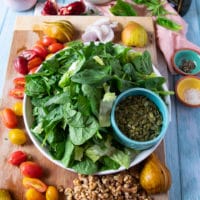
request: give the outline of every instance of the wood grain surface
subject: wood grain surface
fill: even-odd
[[[45,158],[37,149],[29,139],[27,143],[23,146],[19,146],[11,144],[7,137],[9,129],[5,128],[0,121],[0,154],[1,152],[0,161],[0,187],[6,188],[10,190],[15,200],[23,200],[24,198],[25,189],[22,185],[22,176],[18,167],[14,167],[7,163],[8,155],[12,152],[16,150],[22,150],[26,152],[31,155],[31,159],[39,163],[43,168],[45,173],[42,179],[48,184],[55,185],[62,185],[66,187],[72,187],[72,181],[78,174],[69,171],[57,166]],[[6,77],[6,81],[3,90],[3,96],[1,105],[1,109],[5,107],[11,107],[17,100],[8,96],[8,91],[14,87],[13,79],[20,76],[20,75],[16,73],[13,67],[13,60],[23,49],[27,49],[32,47],[34,43],[38,40],[41,35],[41,25],[43,21],[52,21],[60,19],[66,19],[72,22],[75,27],[76,31],[75,39],[79,39],[81,34],[87,26],[100,18],[100,16],[78,16],[60,17],[56,16],[46,17],[21,16],[17,18],[15,26],[15,30],[13,34],[13,38],[7,70]],[[149,43],[145,49],[149,50],[151,53],[153,62],[156,67],[157,65],[157,55],[156,46],[153,23],[151,18],[147,17],[111,17],[111,20],[118,21],[123,27],[128,21],[132,20],[137,22],[144,26],[148,33],[149,39]],[[156,150],[156,154],[157,153],[162,162],[165,162],[165,153],[163,141]],[[155,195],[155,200],[168,200],[168,194]],[[24,129],[23,118],[19,118],[20,123],[18,127]],[[116,42],[120,43],[120,38],[117,34],[115,41]],[[136,49],[143,51],[142,47],[141,49]]]

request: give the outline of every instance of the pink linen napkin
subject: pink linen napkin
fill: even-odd
[[[182,30],[178,32],[172,31],[165,28],[155,23],[156,31],[156,37],[158,46],[163,54],[167,64],[169,70],[172,74],[176,74],[176,73],[173,68],[172,63],[172,58],[175,51],[186,48],[192,49],[196,51],[200,54],[200,47],[196,45],[189,41],[186,37],[187,29],[188,25],[180,15],[176,12],[174,8],[172,8],[170,4],[166,2],[165,5],[165,9],[175,14],[168,15],[167,18],[171,19],[175,21],[182,26]],[[100,15],[108,16],[112,16],[112,14],[109,10],[110,7],[115,4],[115,1],[111,1],[110,3],[102,5],[96,5],[88,4],[85,0],[85,2],[89,7],[93,8],[97,11],[98,11]],[[137,11],[139,16],[144,16],[149,14],[145,10],[144,6],[139,6],[134,4],[129,0],[125,0],[128,2],[132,4],[133,6]]]

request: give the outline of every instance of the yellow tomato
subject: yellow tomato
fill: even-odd
[[[57,187],[52,186],[48,186],[48,187],[46,191],[46,200],[58,200],[59,198],[59,194],[57,189],[55,188]]]
[[[27,190],[25,196],[26,200],[45,200],[45,196],[44,195],[33,188],[31,188]]]
[[[23,105],[21,101],[18,102],[17,102],[13,105],[13,109],[14,113],[18,116],[22,116],[23,114]]]
[[[23,130],[19,129],[11,129],[8,134],[8,137],[11,143],[15,144],[20,145],[24,144],[27,140],[26,134]]]

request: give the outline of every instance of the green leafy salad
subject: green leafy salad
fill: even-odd
[[[119,45],[111,43],[100,43],[96,44],[92,42],[86,45],[79,41],[69,43],[68,47],[56,54],[51,59],[44,61],[40,69],[37,73],[26,76],[26,84],[25,93],[30,98],[33,109],[33,116],[34,120],[31,129],[32,133],[50,153],[55,160],[59,160],[64,167],[72,169],[81,174],[91,174],[105,170],[116,169],[122,166],[128,168],[133,158],[138,152],[120,145],[113,137],[113,131],[110,122],[110,112],[114,101],[117,95],[128,88],[137,87],[147,88],[163,96],[170,93],[163,89],[162,85],[165,81],[165,77],[158,77],[153,71],[151,57],[148,51],[140,52],[134,52],[129,48]]]

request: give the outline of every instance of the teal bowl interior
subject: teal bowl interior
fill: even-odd
[[[151,91],[146,89],[140,88],[134,88],[125,91],[118,96],[113,105],[111,113],[111,124],[114,131],[115,137],[119,142],[125,146],[138,150],[142,150],[147,149],[155,145],[160,142],[163,138],[166,132],[168,125],[169,121],[168,110],[166,105],[164,102],[158,95]],[[144,141],[137,141],[129,138],[119,129],[115,119],[115,111],[118,104],[127,97],[130,96],[136,96],[139,95],[145,96],[155,104],[159,110],[162,116],[163,120],[162,127],[159,135],[153,139],[152,140]]]
[[[174,55],[173,60],[173,64],[176,71],[177,72],[183,75],[195,75],[199,73],[200,73],[200,54],[198,52],[188,49],[181,49],[183,50],[178,50]],[[195,67],[190,73],[186,73],[181,70],[180,67],[182,64],[183,60],[188,60],[186,61],[190,60],[194,62],[195,66]]]

